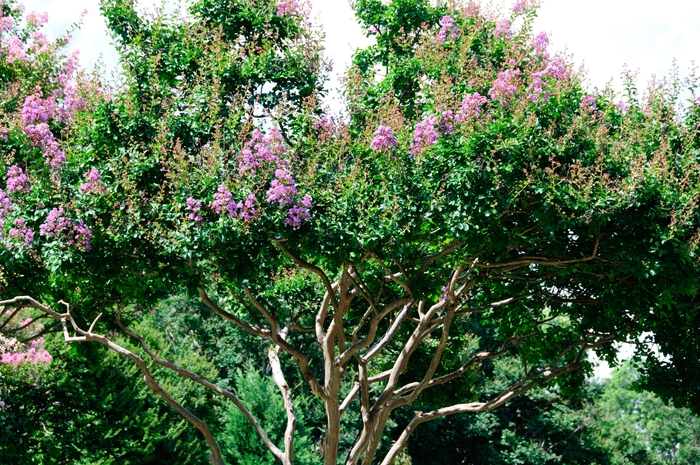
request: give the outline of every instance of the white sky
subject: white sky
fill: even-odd
[[[543,29],[548,32],[553,50],[570,52],[577,63],[586,65],[591,86],[602,88],[612,79],[615,88],[619,90],[619,77],[625,63],[631,70],[640,70],[638,86],[641,90],[651,75],[664,76],[672,67],[672,59],[676,59],[683,75],[695,60],[700,60],[700,0],[587,0],[583,1],[565,0],[544,0],[534,27],[536,33]],[[99,11],[99,0],[25,0],[26,10],[45,11],[49,13],[49,32],[55,36],[61,34],[76,20],[83,9],[89,10],[82,29],[73,35],[73,45],[81,51],[81,60],[84,66],[91,67],[102,53],[108,69],[116,67],[117,58]],[[334,76],[342,72],[350,61],[352,51],[355,47],[368,44],[355,20],[347,0],[312,0],[314,11],[324,26],[326,33],[326,51],[335,63]],[[610,370],[601,366],[596,373],[597,377],[608,376]],[[153,4],[154,0],[143,0],[141,4]],[[515,1],[504,1],[509,7]]]

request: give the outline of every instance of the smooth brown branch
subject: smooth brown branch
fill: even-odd
[[[122,323],[120,316],[120,310],[117,313],[117,323],[122,330],[129,336],[137,340],[140,346],[153,362],[156,366],[161,366],[177,373],[181,376],[185,377],[229,399],[241,412],[252,425],[265,445],[275,457],[281,458],[284,454],[271,441],[258,421],[233,392],[222,388],[203,377],[180,366],[170,361],[158,357],[150,348],[147,344],[143,336],[131,330]]]
[[[284,442],[285,446],[282,461],[283,465],[292,465],[294,450],[293,440],[296,423],[296,416],[290,387],[285,378],[281,366],[279,355],[280,346],[274,345],[268,349],[268,358],[271,367],[273,380],[278,387],[283,397],[284,407],[287,414],[287,424],[284,435]],[[286,340],[290,326],[287,326],[280,331],[280,337],[284,340]]]
[[[240,328],[249,333],[261,337],[269,338],[269,330],[254,327],[244,322],[230,313],[224,310],[212,301],[204,290],[205,289],[199,289],[200,298],[204,304],[224,319],[233,323]]]

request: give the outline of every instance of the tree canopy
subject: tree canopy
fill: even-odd
[[[67,343],[96,342],[135,362],[150,388],[203,434],[215,465],[225,461],[212,429],[158,380],[162,369],[173,371],[230,402],[253,427],[264,445],[281,464],[294,464],[299,390],[312,394],[323,407],[326,431],[319,447],[325,464],[392,463],[419,424],[448,416],[492,410],[537,387],[566,391],[582,383],[591,366],[585,352],[595,350],[604,360],[615,361],[616,342],[633,342],[646,385],[681,405],[700,406],[699,276],[700,112],[696,78],[672,75],[639,92],[631,76],[626,79],[624,95],[588,89],[568,57],[549,53],[546,33],[532,34],[536,3],[520,0],[506,14],[474,2],[431,4],[428,0],[354,1],[360,23],[377,44],[356,52],[344,85],[347,118],[323,109],[323,84],[327,69],[318,28],[310,22],[306,5],[295,0],[196,0],[185,11],[149,16],[137,13],[130,0],[107,0],[101,5],[122,56],[123,77],[112,87],[75,67],[75,58],[61,53],[65,38],[49,44],[39,31],[41,18],[23,18],[13,1],[2,3],[0,169],[6,184],[0,195],[2,289],[3,363],[20,364],[44,331],[60,331]],[[259,341],[284,407],[283,434],[271,435],[235,388],[153,349],[138,323],[174,294],[199,299],[218,317]],[[519,374],[495,390],[485,388],[484,368],[495,359],[517,359]],[[412,413],[391,445],[385,429],[406,410]]]

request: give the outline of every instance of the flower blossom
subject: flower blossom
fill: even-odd
[[[277,6],[277,17],[290,16],[294,16],[299,15],[300,6],[296,0],[281,0]]]
[[[290,173],[287,169],[277,169],[275,172],[275,178],[271,183],[270,187],[267,192],[267,203],[276,203],[280,205],[287,205],[293,203],[293,198],[298,195],[295,182]]]
[[[251,140],[248,144],[248,147],[241,152],[242,158],[238,168],[243,172],[248,172],[255,174],[256,170],[264,164],[270,164],[278,166],[286,165],[288,162],[280,157],[285,154],[285,148],[282,144],[282,138],[281,134],[277,128],[272,128],[268,136],[264,136],[257,128],[253,131]]]
[[[305,196],[297,201],[297,205],[293,206],[288,212],[288,216],[285,220],[285,225],[298,229],[301,225],[303,221],[310,221],[311,217],[310,216],[309,210],[312,206],[312,200],[310,195],[306,194]]]
[[[39,13],[34,10],[26,15],[26,20],[28,24],[36,26],[40,26],[47,23],[49,18],[47,12],[43,12]]]
[[[18,165],[12,165],[8,171],[7,176],[7,184],[6,188],[8,193],[20,192],[29,193],[31,189],[27,175],[23,171]]]
[[[491,99],[495,101],[499,101],[503,104],[509,104],[510,98],[514,96],[517,90],[516,81],[517,77],[522,73],[519,69],[514,70],[508,69],[499,73],[496,80],[493,82],[488,94]]]
[[[480,95],[477,91],[466,95],[461,104],[461,109],[457,113],[456,120],[459,124],[463,121],[475,118],[481,113],[481,106],[485,104],[488,100],[485,96]]]
[[[440,21],[441,28],[439,32],[438,37],[441,43],[444,43],[447,38],[450,32],[455,41],[459,36],[457,28],[454,24],[453,18],[449,16],[444,16]]]
[[[386,126],[380,125],[374,133],[374,137],[369,147],[374,151],[378,151],[387,149],[398,146],[398,143],[394,140],[392,128]]]
[[[34,240],[34,236],[33,231],[29,229],[26,225],[26,220],[22,218],[18,218],[13,221],[13,226],[8,233],[9,237],[22,241],[25,248],[30,247]]]
[[[101,180],[101,175],[96,168],[92,167],[89,171],[85,173],[83,177],[88,181],[79,186],[79,191],[83,193],[104,193],[106,188],[105,184]]]
[[[4,219],[8,215],[6,214],[13,211],[10,197],[0,188],[0,220]],[[2,224],[0,224],[0,231],[1,229]]]
[[[511,34],[510,29],[511,25],[509,19],[505,19],[499,23],[495,28],[493,33],[495,37],[499,38],[504,37],[509,38]]]
[[[5,41],[4,44],[7,49],[7,53],[6,60],[7,63],[12,63],[16,61],[23,61],[27,59],[27,55],[22,41],[18,37],[13,35],[10,39]]]
[[[435,125],[437,124],[437,120],[434,115],[430,115],[421,122],[417,124],[414,133],[413,141],[409,152],[413,155],[420,154],[424,149],[438,141],[438,135],[435,129]]]
[[[90,241],[93,236],[91,232],[82,220],[74,222],[64,216],[65,210],[61,207],[57,208],[53,208],[49,214],[44,224],[40,225],[40,236],[62,240],[66,242],[68,246],[74,246],[79,250],[89,252],[91,249]]]
[[[188,216],[188,221],[194,221],[196,226],[200,226],[204,218],[198,213],[201,209],[202,203],[190,197],[186,199],[186,210],[190,212]]]
[[[595,111],[597,110],[597,106],[595,102],[595,97],[590,95],[586,95],[582,100],[580,104],[580,108],[585,111]]]
[[[10,30],[14,25],[14,21],[13,21],[12,17],[0,17],[0,33]]]
[[[545,31],[541,31],[534,39],[532,43],[534,49],[536,54],[542,56],[547,56],[547,48],[549,44],[549,39]]]

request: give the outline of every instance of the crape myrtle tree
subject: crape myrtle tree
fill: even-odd
[[[130,1],[105,1],[104,12],[117,37],[125,71],[122,83],[65,133],[65,160],[57,166],[16,115],[7,135],[4,165],[2,260],[5,310],[58,321],[68,343],[94,341],[136,362],[149,387],[203,433],[215,465],[224,463],[217,439],[207,424],[160,384],[153,368],[172,370],[231,402],[251,423],[267,449],[283,464],[294,463],[297,392],[308,389],[324,407],[326,425],[318,445],[325,464],[392,463],[420,423],[453,415],[492,410],[541,385],[563,392],[584,379],[589,349],[614,362],[617,341],[633,342],[650,385],[663,395],[697,407],[699,394],[698,287],[700,109],[694,76],[655,81],[642,93],[628,76],[622,98],[610,90],[588,90],[568,58],[549,53],[547,35],[530,31],[537,5],[519,0],[505,15],[473,2],[432,5],[422,0],[358,1],[354,5],[367,33],[377,37],[376,45],[358,52],[345,83],[348,118],[335,118],[321,110],[318,99],[324,70],[318,38],[302,5],[294,1],[194,1],[187,14],[147,18],[135,12]],[[274,442],[235,391],[163,356],[136,328],[142,314],[172,294],[196,296],[220,318],[266,343],[265,353],[286,413],[283,438]],[[498,390],[482,389],[479,368],[501,357],[518,359],[520,372]],[[29,104],[46,109],[49,96],[16,99],[6,114],[19,115]],[[386,427],[407,411],[412,413],[390,445]],[[354,440],[345,448],[340,441],[349,431]],[[140,349],[121,343],[129,337]]]

